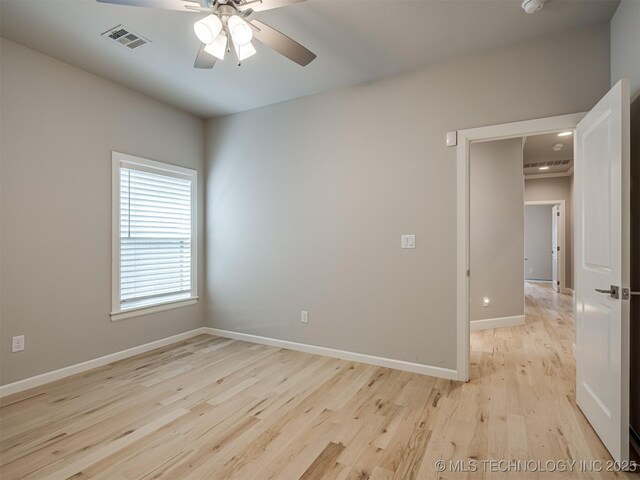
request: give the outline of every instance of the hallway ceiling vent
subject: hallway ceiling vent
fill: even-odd
[[[524,168],[526,169],[531,168],[548,167],[555,166],[562,166],[570,164],[573,160],[559,160],[561,161],[540,162],[528,163],[524,164]]]
[[[104,32],[101,36],[126,47],[133,49],[152,42],[138,34],[133,32],[124,25],[120,24]]]

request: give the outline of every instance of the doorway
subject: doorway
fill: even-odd
[[[526,325],[525,280],[548,284],[545,292],[559,294],[567,293],[567,271],[571,270],[573,262],[565,247],[567,237],[572,238],[572,222],[566,213],[572,203],[571,194],[573,182],[573,132],[568,129],[544,134],[474,142],[470,144],[469,197],[469,312],[470,330],[474,331]]]
[[[470,366],[469,281],[470,213],[470,152],[472,142],[497,140],[564,130],[573,131],[576,151],[576,223],[575,310],[577,323],[576,352],[576,403],[614,459],[619,462],[627,462],[629,455],[629,290],[630,152],[630,121],[629,80],[621,79],[588,113],[562,116],[459,131],[457,139],[457,184],[458,216],[457,295],[458,303],[457,326],[457,355],[458,379],[468,381]]]
[[[572,295],[573,290],[567,283],[567,270],[570,270],[573,263],[572,258],[568,258],[570,250],[566,247],[568,234],[573,231],[572,220],[567,214],[567,199],[551,199],[537,201],[525,201],[525,281],[533,281],[549,283],[554,292]],[[527,187],[525,181],[525,197]]]
[[[470,344],[469,301],[469,224],[469,152],[471,142],[521,137],[529,135],[554,132],[564,130],[574,130],[585,114],[579,113],[553,117],[463,130],[458,132],[457,161],[457,306],[457,379],[463,381],[469,381]]]

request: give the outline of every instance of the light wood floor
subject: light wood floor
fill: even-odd
[[[575,363],[572,356],[573,322],[570,297],[553,294],[546,285],[527,285],[527,319],[526,326],[476,332],[472,336],[472,381],[466,384],[362,364],[213,337],[203,336],[3,399],[1,406],[1,479],[15,479],[287,479],[540,478],[621,478],[621,474],[491,473],[480,463],[474,473],[435,472],[435,460],[609,460],[608,454],[576,406],[574,394]]]

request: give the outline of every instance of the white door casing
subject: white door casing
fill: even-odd
[[[586,113],[575,113],[570,114],[466,129],[457,131],[458,143],[456,147],[457,238],[456,283],[457,310],[456,317],[456,346],[456,361],[457,379],[461,381],[468,381],[470,369],[470,332],[469,309],[469,259],[470,237],[469,219],[470,215],[469,192],[470,143],[474,141],[496,140],[557,132],[561,131],[574,130],[579,122],[585,117]],[[555,200],[551,202],[524,202],[528,204],[560,204],[563,211],[565,200]],[[564,275],[564,270],[560,261],[560,276],[561,282]],[[563,222],[560,226],[561,236],[560,242],[563,242]]]
[[[552,249],[551,253],[552,269],[552,276],[553,288],[556,292],[560,292],[559,283],[558,254],[559,238],[558,240],[559,206],[555,204],[552,208],[552,216],[551,220],[552,224],[552,243],[551,241]]]
[[[629,83],[623,79],[614,86],[577,126],[575,142],[575,243],[576,253],[575,278],[577,347],[576,396],[577,403],[615,460],[620,461],[629,460],[629,300],[622,300],[622,288],[629,288],[629,264],[630,172],[629,149],[630,134]],[[620,288],[620,299],[595,289],[607,290],[613,285]]]

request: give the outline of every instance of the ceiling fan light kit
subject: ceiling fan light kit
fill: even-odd
[[[219,35],[223,28],[222,20],[216,15],[212,14],[194,23],[194,31],[199,40],[204,44],[211,44]]]
[[[250,42],[245,45],[240,45],[234,42],[234,49],[238,58],[239,63],[257,53],[254,46]]]
[[[204,49],[206,52],[220,60],[224,60],[225,54],[228,47],[228,38],[226,32],[221,32],[213,41],[205,46]]]
[[[241,18],[237,15],[234,15],[228,18],[227,25],[228,29],[235,44],[242,46],[246,45],[251,42],[253,36],[253,32],[250,26]]]
[[[215,65],[216,59],[223,60],[226,53],[230,51],[232,42],[240,66],[241,61],[258,53],[252,43],[254,38],[301,66],[305,66],[315,59],[316,55],[300,44],[284,34],[262,22],[248,19],[254,13],[283,7],[304,1],[305,0],[164,0],[152,2],[148,0],[96,0],[100,3],[164,9],[209,14],[194,22],[194,32],[201,44],[193,67],[201,69],[210,69]]]

